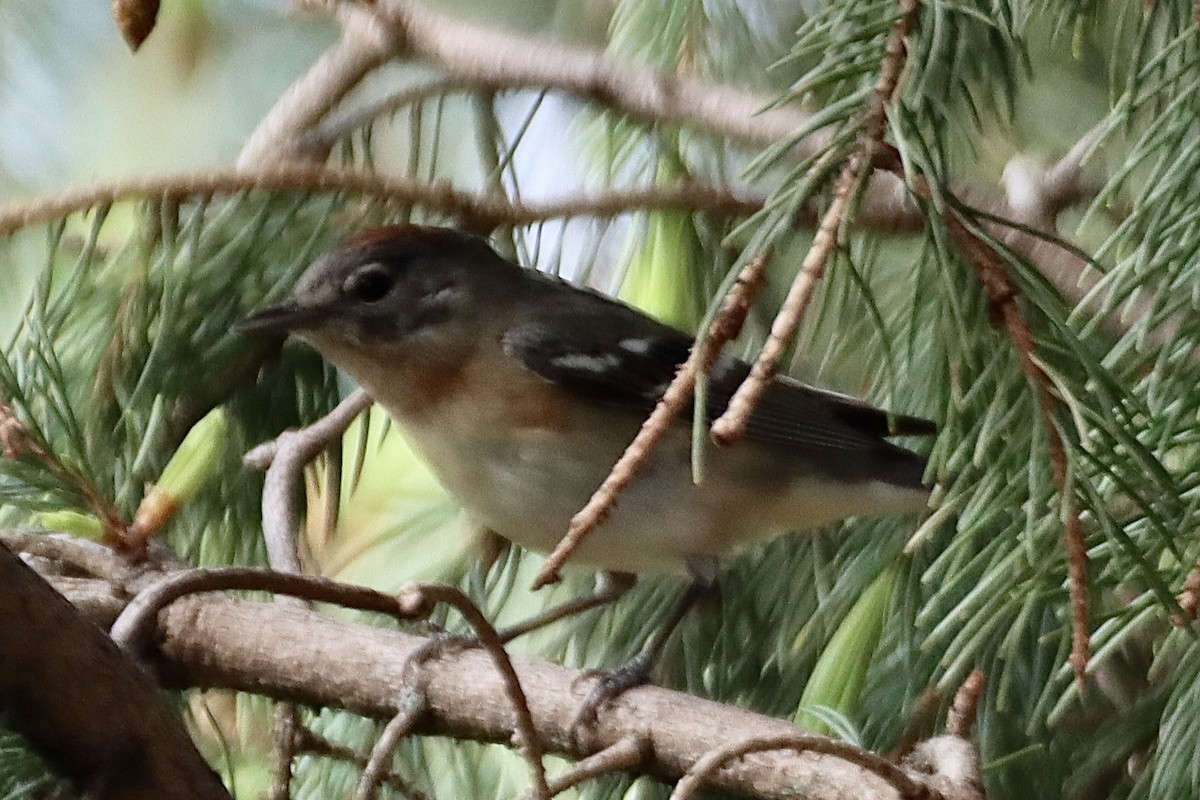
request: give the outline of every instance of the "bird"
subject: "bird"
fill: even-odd
[[[483,238],[450,228],[404,224],[370,229],[353,234],[309,265],[286,300],[246,317],[238,326],[246,334],[295,336],[356,380],[399,426],[442,485],[479,525],[518,545],[542,553],[552,550],[623,452],[689,355],[694,337],[615,299],[503,258]],[[937,432],[933,422],[914,416],[887,413],[856,398],[777,375],[766,389],[739,443],[709,448],[703,481],[693,482],[691,424],[678,420],[638,470],[609,517],[573,552],[570,563],[591,568],[605,577],[594,594],[538,619],[537,624],[615,600],[643,573],[672,573],[690,576],[690,584],[663,630],[649,640],[638,658],[607,676],[588,699],[592,706],[648,678],[652,663],[686,610],[715,585],[722,567],[745,546],[791,531],[818,528],[849,517],[919,512],[929,503],[925,457],[887,440],[896,435],[927,436]],[[708,374],[706,411],[709,423],[723,412],[751,367],[738,357],[721,355]]]

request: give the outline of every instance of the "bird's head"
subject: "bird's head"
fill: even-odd
[[[412,358],[435,354],[450,355],[458,341],[470,341],[489,305],[510,281],[517,267],[499,257],[483,239],[449,229],[407,225],[398,225],[363,231],[316,259],[301,277],[288,300],[255,313],[238,324],[242,332],[254,334],[291,334],[308,342],[335,363],[391,353],[403,353]]]

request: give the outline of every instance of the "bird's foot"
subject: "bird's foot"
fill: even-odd
[[[652,652],[641,652],[622,667],[611,670],[588,670],[578,679],[581,681],[593,678],[597,679],[578,710],[572,724],[572,731],[577,732],[581,730],[593,728],[597,721],[599,709],[631,688],[648,683],[654,660]]]

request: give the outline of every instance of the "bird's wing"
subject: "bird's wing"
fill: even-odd
[[[518,325],[507,332],[502,343],[507,354],[544,380],[592,402],[632,408],[647,413],[654,407],[687,357],[693,340],[685,333],[655,321],[622,304],[604,300],[601,308],[572,308]],[[927,435],[937,432],[934,423],[916,417],[889,414],[856,398],[812,387],[782,377],[772,382],[750,419],[746,433],[749,439],[782,444],[848,450],[875,448],[884,437],[898,435]],[[722,356],[710,374],[707,413],[710,422],[724,412],[733,393],[749,373],[749,365],[738,359]],[[591,296],[587,300],[600,302],[603,298]]]

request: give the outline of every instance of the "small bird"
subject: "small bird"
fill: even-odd
[[[251,315],[239,326],[245,332],[295,335],[353,377],[396,421],[449,493],[483,526],[511,541],[541,553],[551,550],[609,472],[688,356],[693,338],[621,302],[505,260],[480,238],[447,228],[398,225],[360,232],[311,264],[286,302]],[[779,377],[768,387],[740,443],[711,449],[702,483],[692,478],[690,421],[680,420],[645,461],[610,517],[583,542],[571,560],[614,576],[594,597],[572,604],[569,614],[614,598],[632,583],[630,575],[648,572],[688,573],[694,582],[665,631],[646,646],[658,650],[688,607],[716,579],[720,566],[741,547],[785,532],[814,528],[848,517],[920,511],[928,503],[924,458],[885,440],[892,435],[931,435],[937,428],[927,420],[884,412],[860,400]],[[738,358],[721,356],[709,374],[707,412],[712,420],[721,414],[750,367]],[[604,685],[609,695],[646,679],[655,653],[646,656]]]

